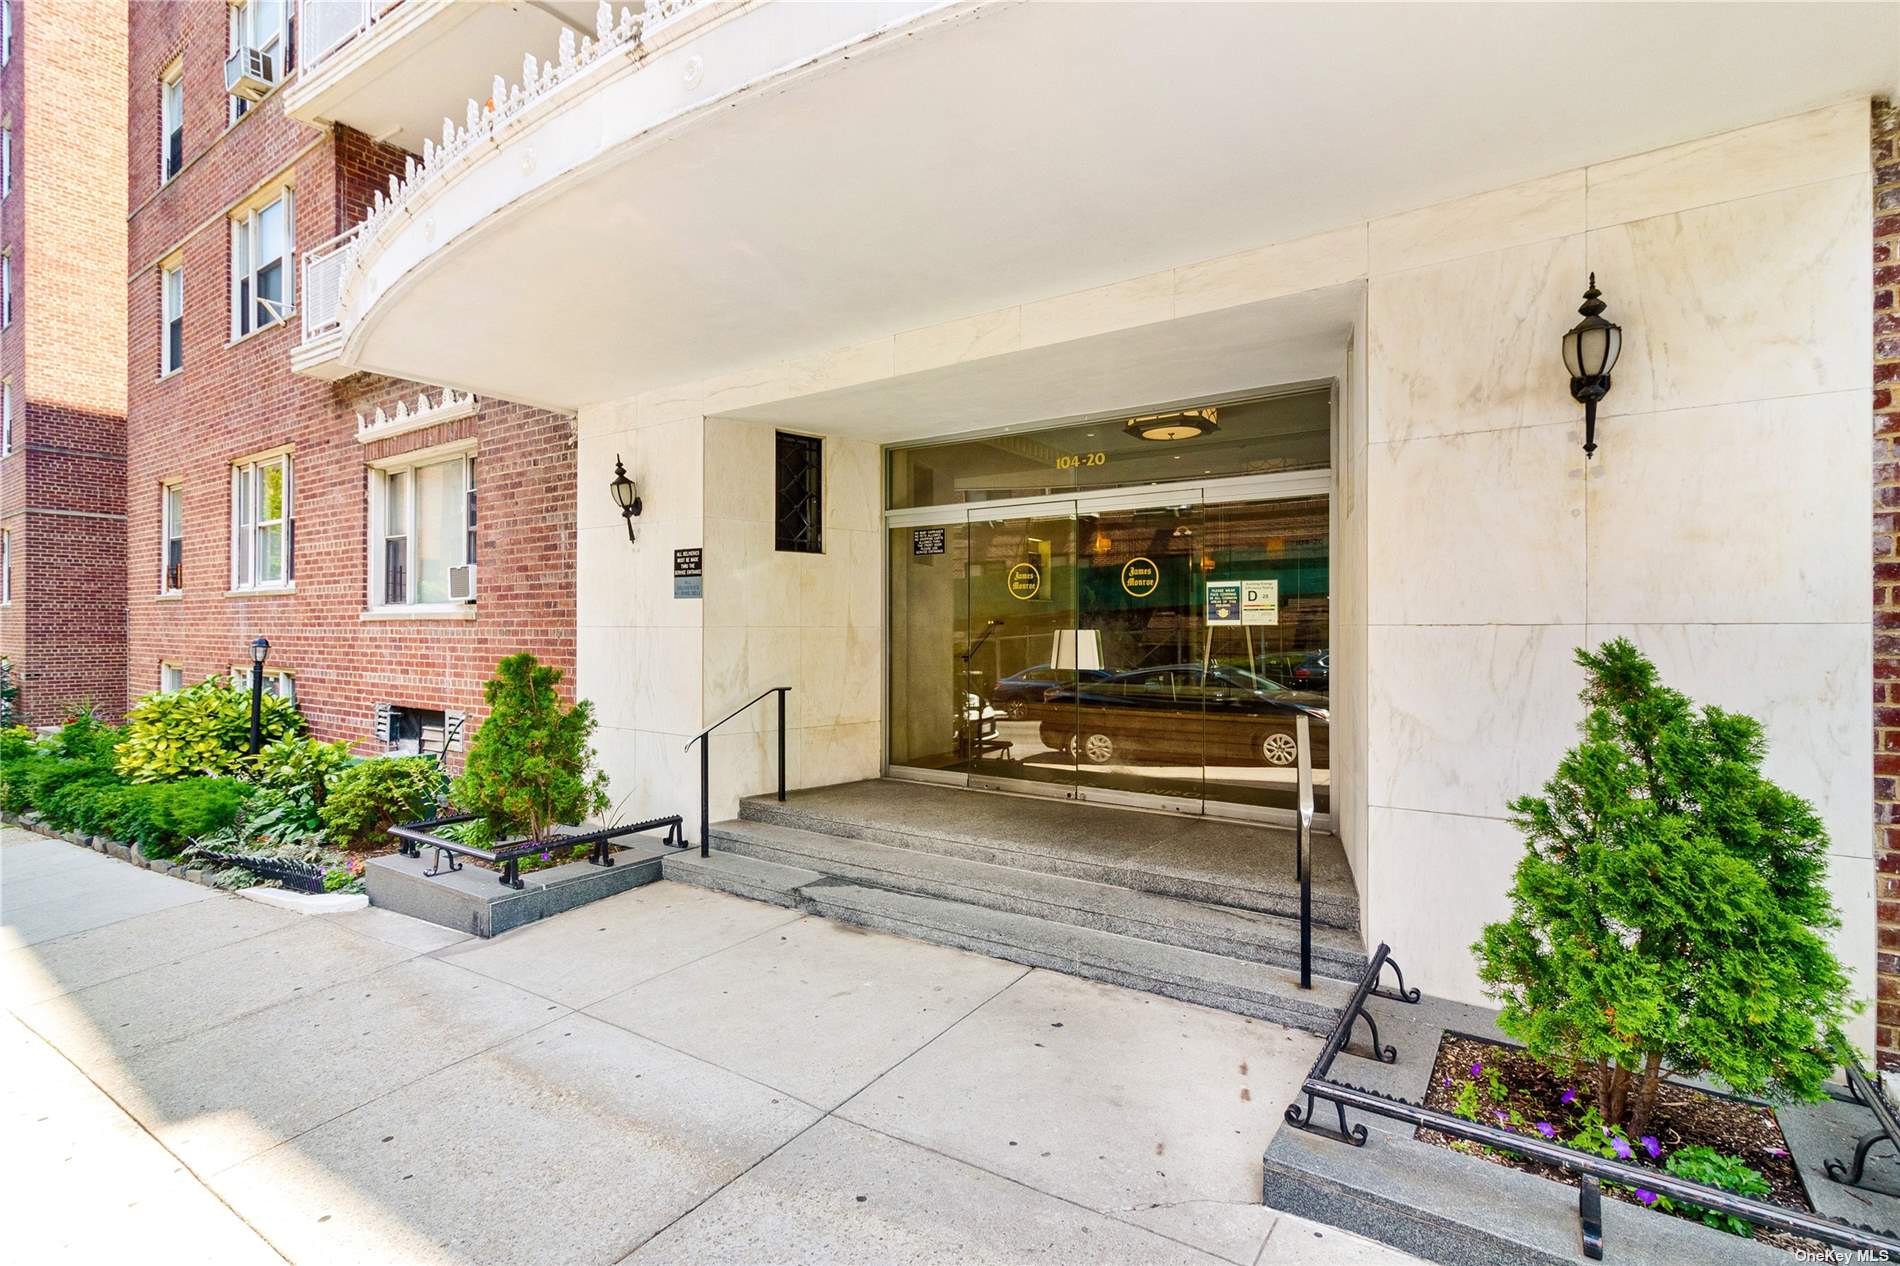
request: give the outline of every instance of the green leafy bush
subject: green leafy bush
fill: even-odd
[[[263,787],[308,799],[313,806],[322,806],[328,780],[353,760],[351,740],[339,740],[327,743],[303,736],[288,735],[261,747],[254,764],[253,780]]]
[[[28,753],[37,745],[37,737],[28,727],[15,725],[0,729],[0,761],[13,759]]]
[[[532,654],[522,653],[502,659],[483,692],[490,712],[474,738],[464,774],[455,782],[453,799],[463,810],[483,816],[492,839],[522,835],[542,841],[557,824],[576,824],[609,808],[605,774],[592,770],[594,755],[589,743],[596,725],[589,702],[581,701],[570,708],[562,705],[557,690],[562,671],[539,663]]]
[[[1660,685],[1654,666],[1626,639],[1576,654],[1587,675],[1582,742],[1565,755],[1540,796],[1520,796],[1511,807],[1528,846],[1511,887],[1511,918],[1488,926],[1473,948],[1485,986],[1502,1003],[1498,1026],[1544,1061],[1591,1076],[1603,1124],[1644,1134],[1663,1075],[1714,1074],[1739,1092],[1813,1100],[1848,1049],[1842,1033],[1849,981],[1823,935],[1838,924],[1825,883],[1827,836],[1811,806],[1761,776],[1765,747],[1758,722],[1710,706],[1698,710],[1685,695]]]
[[[123,735],[116,747],[118,771],[136,782],[155,782],[200,775],[240,775],[252,768],[249,750],[250,693],[215,677],[185,689],[146,695],[127,714]],[[266,694],[261,700],[260,731],[264,744],[305,733],[305,722],[290,701]]]
[[[446,779],[438,761],[433,756],[377,757],[344,767],[331,777],[320,813],[321,824],[332,844],[339,848],[366,849],[386,844],[389,826],[428,817],[445,789]]]
[[[1742,1196],[1759,1197],[1770,1195],[1772,1188],[1761,1173],[1740,1159],[1704,1145],[1686,1145],[1672,1152],[1665,1161],[1665,1168],[1676,1176],[1714,1186]],[[1705,1224],[1735,1235],[1752,1238],[1753,1226],[1745,1220],[1681,1200],[1674,1205],[1686,1212],[1699,1214]]]

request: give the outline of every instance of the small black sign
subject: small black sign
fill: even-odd
[[[673,573],[674,577],[702,576],[702,548],[675,549],[673,553]]]
[[[913,529],[913,556],[944,555],[945,551],[946,528],[940,526]]]

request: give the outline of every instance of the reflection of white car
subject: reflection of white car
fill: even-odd
[[[975,693],[965,692],[964,705],[958,725],[961,746],[972,756],[988,751],[1008,749],[1012,743],[999,737],[997,731],[997,723],[1006,717],[1005,713],[989,705]]]

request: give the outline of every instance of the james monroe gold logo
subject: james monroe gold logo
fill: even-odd
[[[1039,568],[1033,563],[1021,562],[1011,568],[1007,576],[1007,584],[1011,596],[1019,600],[1028,600],[1036,598],[1040,591],[1042,577]]]
[[[1121,570],[1121,585],[1130,596],[1140,598],[1148,597],[1157,589],[1159,581],[1159,570],[1154,561],[1144,556],[1138,556],[1129,560]]]

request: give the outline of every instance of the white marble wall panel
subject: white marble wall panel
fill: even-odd
[[[1375,276],[1581,233],[1585,227],[1585,173],[1579,169],[1377,220],[1369,225],[1370,270]]]
[[[1836,955],[1855,982],[1853,996],[1870,999],[1874,996],[1877,966],[1875,872],[1871,858],[1830,856],[1828,885],[1842,924],[1829,937]],[[1875,1045],[1875,1017],[1871,1001],[1866,1009],[1848,1022],[1847,1033],[1870,1067]]]
[[[1576,736],[1582,675],[1572,658],[1586,633],[1581,625],[1374,626],[1369,630],[1369,789],[1372,805],[1478,816],[1505,817],[1510,799],[1540,787]],[[1383,857],[1375,834],[1374,871]]]
[[[1575,322],[1584,271],[1584,242],[1580,234],[1373,278],[1369,287],[1370,359],[1370,440],[1381,442],[1569,421],[1576,411],[1557,354],[1562,333]]]
[[[1368,550],[1370,621],[1376,625],[1471,624],[1581,624],[1584,619],[1584,459],[1572,427],[1563,424],[1425,438],[1369,446],[1367,479],[1370,541]]]
[[[1370,825],[1379,850],[1370,874],[1370,906],[1365,913],[1368,944],[1388,943],[1411,983],[1439,996],[1474,1002],[1485,1002],[1470,949],[1485,925],[1510,916],[1508,892],[1524,847],[1512,824],[1498,819],[1374,806]]]
[[[1815,111],[1600,164],[1587,169],[1589,227],[1597,228],[1813,183],[1868,170],[1870,163],[1868,102],[1849,100]]]
[[[1602,622],[1866,623],[1870,618],[1871,566],[1868,550],[1868,495],[1871,486],[1870,399],[1866,391],[1845,392],[1705,407],[1600,421],[1600,450],[1588,484],[1590,618]]]
[[[1600,413],[1608,416],[1871,387],[1869,333],[1871,178],[1863,174],[1592,231],[1588,236],[1589,266],[1595,270],[1614,319],[1625,329],[1622,354]]]

